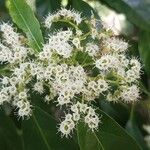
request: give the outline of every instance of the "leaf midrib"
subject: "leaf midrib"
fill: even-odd
[[[40,127],[36,118],[34,114],[32,114],[33,118],[32,116],[34,122],[36,125],[39,131],[44,142],[48,150],[52,150],[51,149],[46,138],[45,137],[44,133],[42,131],[41,127]]]
[[[31,35],[34,40],[35,41],[38,48],[40,51],[40,47],[37,41],[31,31],[26,22],[26,21],[18,8],[14,0],[12,0],[12,4],[13,3],[15,7],[18,12],[18,13],[21,17],[24,23]],[[37,50],[37,52],[38,52],[38,51]]]
[[[103,150],[105,150],[102,144],[99,139],[95,133],[94,131],[93,133],[94,135],[100,145],[102,149]],[[101,149],[100,148],[100,150],[101,150]]]

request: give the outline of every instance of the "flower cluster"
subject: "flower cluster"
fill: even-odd
[[[65,134],[66,138],[74,128],[78,121],[82,119],[88,126],[91,130],[97,129],[98,127],[98,125],[100,121],[97,114],[96,114],[94,109],[90,106],[87,106],[89,105],[82,103],[78,102],[75,104],[71,105],[71,109],[72,113],[71,115],[70,113],[66,115],[64,120],[61,122],[60,127],[59,129],[62,134],[63,137]]]
[[[56,22],[64,19],[64,21],[67,20],[73,21],[73,22],[77,24],[77,25],[81,23],[82,20],[81,15],[80,13],[74,10],[68,10],[64,8],[61,8],[59,11],[53,14],[50,14],[46,17],[45,22],[45,26],[48,28],[50,28],[53,22]]]
[[[136,102],[139,97],[139,92],[138,81],[140,77],[141,63],[135,58],[128,58],[126,54],[128,47],[128,43],[123,40],[113,36],[113,33],[104,28],[96,29],[96,22],[93,17],[86,21],[81,19],[81,14],[73,10],[62,9],[53,14],[48,15],[45,19],[45,27],[50,28],[53,22],[64,22],[68,23],[68,28],[58,30],[57,32],[50,33],[46,39],[45,43],[38,54],[34,54],[32,49],[26,45],[27,38],[16,32],[16,29],[7,23],[2,23],[0,26],[0,30],[2,34],[2,38],[0,44],[0,60],[1,64],[6,66],[3,71],[4,74],[1,77],[0,104],[2,105],[5,101],[17,108],[19,117],[30,117],[32,114],[32,100],[31,91],[41,95],[45,95],[44,101],[48,103],[54,99],[58,106],[65,111],[65,119],[60,123],[59,130],[62,134],[62,135],[67,137],[71,133],[78,123],[80,121],[84,122],[93,131],[98,128],[100,122],[100,118],[91,104],[90,102],[102,97],[109,101],[118,102],[120,101],[125,102]],[[86,31],[79,26],[84,21],[89,29]],[[4,71],[9,69],[9,73]]]

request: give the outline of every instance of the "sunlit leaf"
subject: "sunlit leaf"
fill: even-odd
[[[40,25],[38,21],[35,17],[33,12],[30,7],[30,5],[29,7],[25,1],[26,0],[8,0],[7,7],[8,5],[9,12],[12,19],[14,23],[16,23],[19,28],[23,30],[26,34],[28,39],[28,43],[31,47],[32,48],[36,51],[40,51],[43,41],[42,33],[40,29]]]

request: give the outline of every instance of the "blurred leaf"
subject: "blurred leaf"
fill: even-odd
[[[40,29],[40,25],[38,21],[35,17],[33,12],[30,7],[30,5],[29,7],[25,1],[26,0],[8,0],[7,7],[8,5],[9,12],[12,18],[13,22],[17,24],[19,28],[23,30],[26,34],[28,39],[29,45],[36,51],[40,51],[43,41],[42,33]]]
[[[90,131],[87,127],[80,123],[78,126],[78,131],[77,129],[79,143],[80,147],[80,150],[121,150],[141,150],[141,149],[132,137],[128,135],[124,129],[120,126],[110,117],[101,110],[98,110],[100,116],[101,114],[102,116],[101,120],[102,122],[99,127],[99,130],[94,132]]]
[[[17,130],[12,120],[1,111],[3,110],[0,110],[0,149],[3,150],[21,150],[23,149],[22,145],[21,136],[18,135]]]
[[[146,148],[146,142],[145,144],[144,138],[135,120],[129,120],[126,125],[126,129],[131,136],[135,138],[140,145],[144,150],[148,150],[147,146]]]
[[[37,5],[37,11],[38,15],[42,18],[49,13],[52,13],[61,7],[61,0],[54,0],[56,1],[52,0],[38,0],[36,1]]]
[[[136,106],[137,105],[132,104],[131,106],[130,115],[129,119],[126,125],[126,129],[130,135],[136,139],[136,140],[144,150],[148,150],[146,146],[146,144],[144,140],[144,138],[138,126],[136,115],[137,113],[135,112]],[[138,116],[139,118],[139,113]],[[141,119],[140,120],[142,123]]]
[[[49,3],[50,11],[53,12],[60,8],[61,6],[61,0],[54,0],[56,1],[52,0],[49,0]]]
[[[0,8],[6,7],[5,6],[5,4],[4,6],[5,2],[4,0],[0,0]]]
[[[70,150],[70,147],[72,147],[72,150],[76,150],[76,146],[73,143],[71,139],[67,139],[63,138],[63,140],[60,136],[60,133],[57,134],[57,126],[56,122],[52,116],[45,112],[41,109],[39,107],[35,107],[32,117],[27,121],[24,121],[23,124],[23,131],[25,150],[64,150]]]
[[[140,35],[139,39],[140,37],[139,44],[139,48],[140,56],[144,64],[144,67],[148,75],[150,76],[150,32],[142,31],[141,31]]]
[[[98,20],[100,18],[96,11],[92,8],[89,4],[82,0],[69,0],[68,7],[71,8],[69,7],[76,9],[74,10],[79,10],[77,11],[82,12],[81,16],[83,14],[87,17],[91,17],[91,16],[93,12],[95,16]]]
[[[101,2],[105,4],[106,4],[120,13],[124,13],[130,21],[139,27],[143,29],[148,30],[150,31],[150,1],[148,0],[114,0],[116,1],[112,0],[98,0]]]

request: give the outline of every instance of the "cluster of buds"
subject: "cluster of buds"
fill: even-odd
[[[60,123],[59,130],[62,134],[62,135],[67,137],[76,126],[79,121],[85,122],[89,128],[93,131],[98,128],[100,122],[100,118],[93,107],[91,102],[103,96],[107,101],[120,102],[118,101],[127,102],[136,102],[139,98],[139,92],[138,81],[140,77],[141,63],[135,58],[128,58],[126,52],[129,46],[127,42],[114,36],[112,32],[103,27],[99,28],[96,27],[96,20],[92,17],[89,19],[82,19],[80,13],[73,10],[68,10],[64,8],[55,13],[47,16],[44,23],[46,28],[51,29],[52,22],[64,22],[68,24],[68,28],[58,30],[49,34],[40,52],[34,54],[32,49],[26,45],[26,38],[20,34],[18,34],[13,26],[7,23],[2,23],[0,26],[0,30],[2,34],[2,38],[0,44],[0,62],[7,67],[3,69],[9,69],[10,73],[3,74],[1,78],[0,102],[1,106],[5,102],[9,103],[13,106],[18,108],[18,116],[23,118],[32,116],[32,100],[31,91],[35,92],[36,94],[45,95],[44,101],[48,103],[55,99],[58,107],[63,108],[62,106],[65,105],[65,119]],[[83,23],[87,25],[88,31],[86,31],[79,26]],[[83,57],[79,59],[82,55]]]

